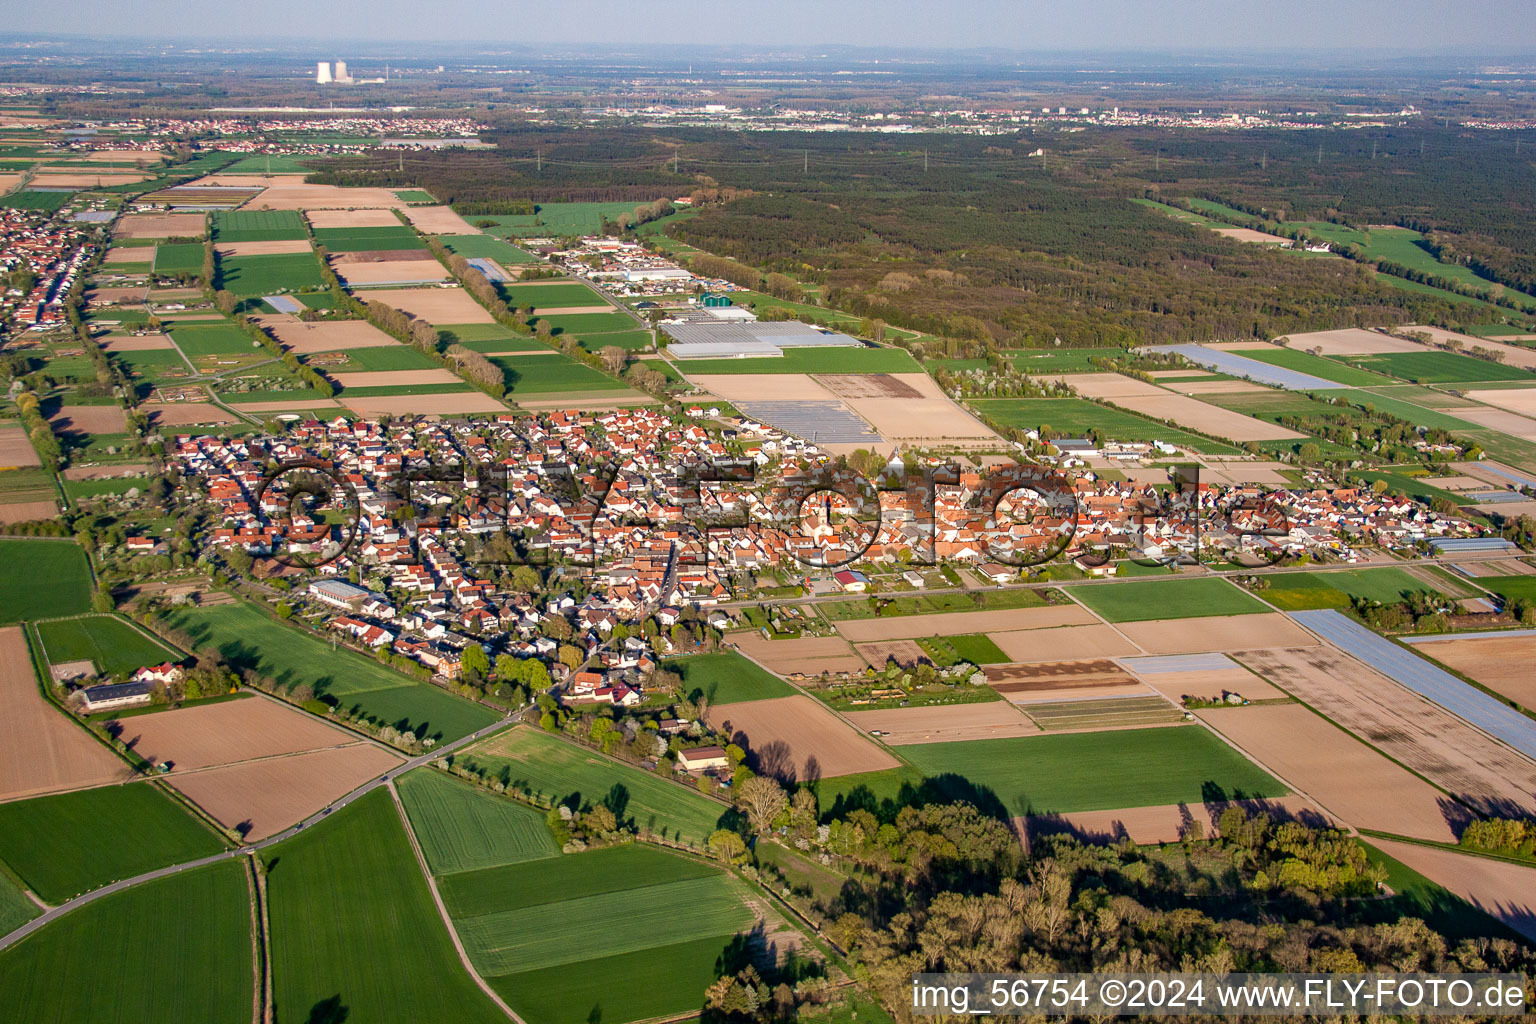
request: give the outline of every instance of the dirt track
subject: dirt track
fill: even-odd
[[[711,728],[724,728],[727,722],[734,742],[748,750],[759,772],[787,779],[808,780],[897,767],[900,762],[841,720],[828,708],[807,696],[793,696],[711,707],[705,717]]]
[[[48,793],[103,785],[124,780],[132,774],[128,766],[48,702],[40,693],[21,627],[0,627],[0,801]]]

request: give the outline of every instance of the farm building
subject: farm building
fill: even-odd
[[[151,688],[149,684],[138,682],[116,684],[107,684],[85,688],[81,691],[83,708],[89,713],[149,703],[151,699]]]
[[[729,763],[724,748],[717,746],[708,746],[678,751],[677,760],[679,770],[690,771],[701,771],[726,768]]]
[[[693,322],[687,323],[661,324],[662,330],[673,340],[668,351],[675,359],[780,357],[786,348],[863,347],[863,342],[846,334],[827,332],[796,322],[706,323]]]
[[[343,581],[335,580],[323,580],[310,585],[308,593],[321,602],[340,609],[355,610],[366,600],[373,596],[365,589]]]

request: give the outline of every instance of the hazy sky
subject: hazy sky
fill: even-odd
[[[471,41],[543,43],[846,44],[886,47],[997,47],[1034,51],[1060,49],[1285,49],[1303,52],[1354,48],[1510,54],[1536,52],[1536,3],[1527,0],[1038,0],[478,0],[101,0],[0,0],[4,28],[23,32],[123,33],[181,38],[242,36],[254,44],[262,39]]]

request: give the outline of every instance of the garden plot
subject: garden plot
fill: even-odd
[[[1526,708],[1536,708],[1536,676],[1531,667],[1536,661],[1536,635],[1523,631],[1507,636],[1490,634],[1472,638],[1437,638],[1414,644],[1414,649]]]
[[[1092,624],[990,633],[990,637],[1012,662],[1024,664],[1079,660],[1137,654],[1143,652],[1113,627],[1096,622]]]
[[[967,612],[949,612],[897,617],[863,619],[838,622],[835,627],[846,640],[856,643],[958,635],[972,633],[1002,633],[1098,623],[1092,613],[1075,604],[1040,607],[1001,609]]]
[[[495,322],[493,317],[461,288],[405,288],[379,292],[377,299],[435,326],[442,324],[487,324]]]
[[[288,313],[253,317],[254,321],[282,344],[284,348],[301,355],[349,349],[399,345],[394,338],[365,321],[305,322]]]
[[[1264,648],[1317,646],[1319,641],[1280,612],[1233,616],[1219,616],[1122,623],[1116,628],[1148,654],[1162,655],[1255,650]]]
[[[1448,820],[1449,798],[1428,783],[1305,706],[1291,703],[1248,707],[1202,709],[1194,714],[1247,754],[1351,826],[1438,841],[1455,841],[1456,834]]]
[[[730,640],[735,643],[739,650],[772,671],[784,675],[818,675],[823,672],[855,672],[864,669],[864,662],[843,637],[805,637],[767,640],[756,630],[732,634]]]
[[[1423,352],[1425,347],[1414,342],[1359,328],[1343,329],[1290,335],[1284,339],[1287,347],[1306,352],[1314,352],[1326,356],[1382,354],[1401,352]]]
[[[120,782],[132,775],[128,765],[44,698],[34,673],[26,639],[20,626],[0,628],[0,721],[0,801]]]
[[[1143,845],[1179,842],[1198,824],[1200,836],[1210,837],[1218,834],[1217,822],[1225,809],[1236,805],[1251,815],[1265,814],[1273,821],[1294,821],[1312,827],[1331,827],[1336,823],[1304,797],[1292,795],[1277,798],[1225,801],[1209,804],[1203,802],[1097,811],[1066,812],[1022,819],[1022,828],[1029,841],[1048,835],[1067,833],[1090,843],[1117,843],[1126,839]]]
[[[793,696],[710,707],[705,717],[710,727],[727,731],[745,751],[759,773],[774,775],[785,780],[810,780],[894,768],[899,762],[837,717],[832,711],[807,696]]]
[[[1536,765],[1448,712],[1332,648],[1306,650],[1248,651],[1237,659],[1344,728],[1370,742],[1382,752],[1473,807],[1504,808],[1515,806],[1536,812]],[[1257,710],[1238,708],[1233,714]]]
[[[1006,700],[956,705],[846,712],[846,719],[861,731],[878,734],[883,742],[892,746],[939,742],[948,742],[1036,735],[1040,729]]]

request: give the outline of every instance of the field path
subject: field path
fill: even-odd
[[[418,865],[427,883],[437,910],[466,971],[487,996],[511,1019],[520,1024],[527,1024],[481,976],[470,960],[443,901],[433,876],[425,860],[424,855],[393,781],[388,781],[383,784],[392,798],[403,827],[410,840]]]

